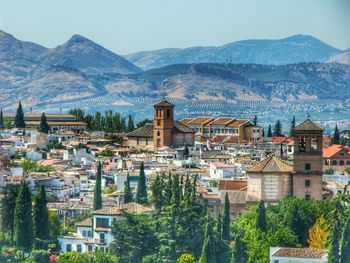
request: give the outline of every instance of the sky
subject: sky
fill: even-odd
[[[50,48],[54,47],[65,42],[74,34],[80,34],[113,51],[118,54],[126,54],[144,50],[151,50],[170,47],[216,46],[239,40],[250,39],[278,39],[297,34],[304,34],[311,35],[335,47],[342,49],[350,48],[350,0],[94,0],[32,0],[28,1],[18,0],[0,0],[0,29],[13,35],[20,40],[31,41]]]

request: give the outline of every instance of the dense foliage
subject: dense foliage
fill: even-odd
[[[69,110],[69,114],[76,115],[77,120],[86,122],[88,130],[95,131],[102,131],[115,133],[120,132],[130,132],[135,128],[134,121],[131,115],[125,117],[121,115],[121,114],[117,112],[113,112],[112,110],[108,110],[103,114],[97,111],[94,115],[90,114],[86,114],[84,110],[77,108]]]
[[[149,199],[155,208],[155,212],[141,215],[133,215],[125,214],[125,219],[115,221],[112,230],[114,240],[110,247],[111,252],[116,254],[121,262],[154,262],[176,262],[177,258],[181,262],[188,262],[184,259],[194,262],[191,258],[196,259],[205,258],[202,254],[207,252],[211,245],[214,244],[217,258],[226,255],[226,259],[230,260],[229,250],[226,242],[221,238],[222,234],[221,227],[216,227],[221,224],[221,220],[213,220],[209,215],[209,209],[205,201],[196,195],[196,178],[191,179],[187,176],[173,175],[169,173],[169,175],[159,174],[151,184],[150,189],[151,194]]]

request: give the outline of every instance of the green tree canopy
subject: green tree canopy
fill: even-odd
[[[22,248],[26,250],[30,250],[32,246],[33,238],[33,230],[32,207],[32,203],[31,194],[27,185],[25,182],[22,182],[20,186],[20,190],[16,200],[16,204],[14,214],[14,229],[16,245],[17,248]]]
[[[97,169],[95,186],[93,202],[93,210],[97,210],[102,208],[102,193],[101,188],[102,180],[102,165],[99,161]]]
[[[24,115],[21,102],[19,102],[15,117],[14,124],[15,127],[18,128],[25,128],[26,126],[24,119]]]
[[[39,131],[43,133],[47,133],[45,134],[49,133],[50,129],[50,127],[47,121],[47,119],[44,112],[43,114],[42,112],[40,124]]]
[[[144,164],[142,161],[140,168],[140,173],[139,173],[137,189],[136,195],[135,202],[141,204],[147,204],[148,202],[148,196],[146,182],[146,178],[144,170]]]
[[[49,240],[50,238],[49,222],[47,205],[46,192],[44,186],[42,185],[34,198],[33,213],[34,233],[34,237],[43,240]]]

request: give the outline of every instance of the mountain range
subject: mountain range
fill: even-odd
[[[305,35],[295,35],[284,39],[274,40],[248,40],[233,42],[222,46],[214,47],[193,47],[182,49],[172,48],[150,51],[144,51],[123,56],[128,60],[144,70],[152,69],[174,64],[193,63],[236,63],[274,65],[279,65],[306,62],[324,62],[328,60],[333,56],[342,53],[342,51],[327,44],[311,36]]]
[[[74,35],[65,43],[54,48],[47,48],[37,44],[20,40],[0,30],[0,107],[14,110],[19,99],[27,107],[46,109],[81,107],[91,108],[110,107],[121,105],[136,105],[140,99],[154,99],[165,96],[174,99],[189,101],[212,101],[223,100],[234,103],[241,101],[285,101],[334,99],[339,100],[350,98],[350,65],[343,64],[349,52],[336,49],[312,37],[300,35],[281,40],[252,40],[237,42],[217,48],[164,49],[160,51],[153,51],[149,63],[144,64],[148,55],[142,59],[141,52],[137,56],[142,63],[135,63],[136,54],[122,57],[106,49],[94,42],[80,35]],[[174,64],[154,69],[158,65],[178,63],[172,59],[182,52],[186,52],[186,63]],[[245,57],[255,61],[249,64],[235,63],[236,58],[244,59],[244,52],[248,52]],[[324,63],[338,61],[342,63]],[[152,68],[145,71],[140,68]],[[213,63],[216,58],[221,61]]]

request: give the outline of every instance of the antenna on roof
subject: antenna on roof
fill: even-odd
[[[307,118],[309,121],[311,117],[308,111],[307,113]]]

